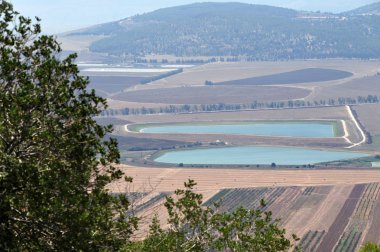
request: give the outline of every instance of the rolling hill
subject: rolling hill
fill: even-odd
[[[183,6],[167,8],[109,23],[99,25],[71,33],[66,36],[106,36],[92,43],[89,49],[93,52],[106,53],[116,56],[128,55],[140,57],[153,54],[183,56],[244,56],[251,60],[278,60],[320,58],[380,58],[380,15],[362,15],[375,12],[379,4],[370,5],[350,12],[339,14],[304,12],[275,7],[237,3],[197,3]]]
[[[375,3],[364,6],[353,10],[345,13],[345,14],[356,15],[380,15],[380,2],[376,3]]]

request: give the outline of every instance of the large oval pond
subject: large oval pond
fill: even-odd
[[[249,135],[272,136],[297,137],[318,138],[330,138],[336,136],[336,123],[332,122],[309,122],[268,122],[264,123],[242,123],[220,124],[216,123],[204,124],[178,124],[154,125],[136,126],[137,130],[144,133],[169,133],[192,134],[238,134]]]
[[[166,152],[154,160],[158,162],[168,163],[201,164],[218,164],[235,165],[239,164],[246,165],[256,165],[254,164],[268,165],[272,163],[279,165],[304,165],[332,161],[358,158],[368,156],[367,154],[361,153],[334,151],[324,151],[300,148],[278,147],[225,147],[221,148],[198,149],[178,151]]]

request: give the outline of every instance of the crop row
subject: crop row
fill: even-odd
[[[236,209],[241,206],[248,208],[253,208],[260,207],[260,202],[265,196],[269,189],[267,188],[262,188],[260,189],[236,189],[227,194],[222,202],[220,209],[221,211],[225,211],[230,212]]]
[[[349,196],[346,200],[343,206],[338,214],[336,218],[330,227],[326,235],[323,239],[321,243],[318,247],[316,251],[321,252],[332,251],[336,244],[338,243],[339,239],[346,228],[349,222],[350,218],[355,210],[359,200],[367,186],[363,185],[355,185]]]
[[[308,204],[315,204],[315,202],[317,202],[321,200],[321,195],[314,194],[308,195],[303,195],[302,193],[298,193],[294,199],[290,202],[290,208],[285,211],[284,211],[279,215],[281,219],[280,223],[281,225],[285,224],[292,215],[301,209],[305,207],[307,208],[313,206],[308,206]]]
[[[209,206],[219,201],[220,205],[219,210],[222,211],[232,211],[238,207],[243,206],[249,208],[253,207],[259,200],[263,198],[265,194],[268,190],[267,188],[263,188],[247,189],[242,188],[238,189],[224,189],[220,191],[210,199],[203,204]]]
[[[303,237],[300,241],[298,245],[301,247],[302,251],[306,251],[311,252],[315,251],[320,242],[322,238],[325,234],[325,230],[321,231],[313,231],[309,230]]]
[[[303,195],[310,195],[315,189],[315,187],[306,187],[302,194]]]
[[[224,211],[230,212],[241,206],[248,208],[259,208],[261,207],[260,203],[263,198],[266,202],[266,206],[261,210],[267,210],[287,189],[283,187],[277,188],[252,188],[246,189],[242,188],[238,189],[224,189],[220,191],[207,201],[203,204],[206,206],[211,206],[213,203],[218,202],[220,203],[219,210]]]
[[[232,189],[223,189],[221,190],[205,202],[202,204],[205,206],[211,206],[211,205],[220,201],[223,200],[223,199],[227,193],[228,194],[231,190]]]
[[[287,189],[283,187],[279,188],[277,188],[273,190],[269,193],[265,199],[266,203],[266,207],[265,205],[264,210],[266,210],[270,208],[277,200],[277,199],[281,197],[281,196]]]
[[[147,195],[149,194],[145,192],[129,192],[131,193],[127,193],[126,196],[131,204],[133,204],[137,202]]]
[[[352,225],[352,227],[348,228],[348,231],[344,232],[336,246],[334,250],[334,252],[342,252],[340,251],[348,252],[352,251],[352,252],[356,251],[356,248],[360,239],[363,233],[359,230],[362,230],[362,227],[358,227],[357,225]]]
[[[302,192],[300,188],[294,187],[289,187],[291,188],[287,188],[285,192],[277,199],[275,203],[270,206],[270,209],[276,217],[279,217],[283,223],[284,223],[287,216],[289,216],[289,208],[294,205],[294,203],[298,200],[301,195]]]
[[[378,200],[375,205],[372,215],[371,221],[368,221],[368,230],[365,237],[364,241],[367,242],[369,241],[374,242],[378,242],[380,226],[380,201]]]
[[[164,198],[170,194],[171,193],[162,192],[157,195],[153,197],[147,201],[141,204],[137,204],[134,208],[133,210],[136,214],[137,213],[149,208],[160,201]]]
[[[355,210],[353,217],[356,218],[364,220],[368,220],[369,216],[370,216],[374,208],[375,203],[379,196],[380,188],[380,184],[378,183],[372,183],[367,185],[362,197],[361,198],[356,209]]]

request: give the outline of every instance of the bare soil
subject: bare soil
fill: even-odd
[[[347,185],[377,182],[380,182],[380,170],[295,170],[276,170],[270,169],[266,170],[244,169],[225,169],[189,168],[150,168],[136,167],[128,165],[122,165],[121,167],[127,175],[134,177],[134,191],[139,191],[148,186],[158,191],[172,191],[173,189],[182,187],[184,182],[190,178],[195,180],[198,184],[196,190],[218,190],[224,188],[244,188],[261,187],[284,186],[309,186],[346,184]],[[123,188],[126,188],[127,184],[125,181],[121,180],[110,185],[110,190],[114,192],[123,192]]]
[[[206,80],[214,82],[219,82],[270,75],[299,70],[307,68],[320,68],[338,70],[350,72],[355,75],[347,79],[351,79],[377,74],[380,65],[378,61],[344,60],[294,60],[296,61],[280,62],[249,62],[219,63],[221,62],[197,66],[190,69],[184,69],[183,73],[160,80],[145,86],[140,85],[136,88],[141,89],[152,89],[173,87],[194,86],[203,86]],[[322,84],[323,86],[341,83],[341,79]]]
[[[108,95],[119,92],[123,91],[123,90],[136,85],[140,84],[141,81],[148,79],[148,77],[131,76],[90,76],[90,85],[87,87],[90,89],[94,89],[97,91],[102,91],[108,94]]]
[[[144,103],[155,103],[178,104],[214,104],[221,103],[232,104],[253,103],[254,101],[265,102],[299,99],[311,94],[309,90],[299,88],[295,88],[260,86],[205,86],[203,87],[191,87],[169,88],[156,89],[126,92],[111,96],[112,99],[126,101]]]
[[[320,100],[337,99],[341,97],[357,98],[357,96],[380,95],[380,76],[373,75],[371,76],[366,76],[361,78],[357,78],[334,86],[325,87],[321,87],[315,88],[313,93],[307,97],[307,100],[316,101]]]
[[[341,120],[350,120],[349,116],[345,107],[322,107],[320,108],[312,108],[290,109],[261,110],[253,111],[223,112],[208,113],[178,114],[151,115],[147,116],[136,116],[132,115],[126,116],[120,116],[120,118],[136,123],[154,123],[189,122],[207,122],[244,121],[269,120]]]
[[[275,85],[296,84],[305,83],[322,82],[343,79],[350,77],[353,75],[352,73],[345,71],[331,69],[315,68],[308,68],[306,69],[296,70],[294,71],[276,74],[258,77],[254,77],[250,78],[221,82],[214,83],[214,85]]]
[[[368,104],[366,105],[354,106],[355,111],[358,113],[358,118],[364,127],[366,131],[368,131],[373,135],[375,135],[380,134],[380,104]],[[380,83],[379,81],[379,85],[380,87]]]

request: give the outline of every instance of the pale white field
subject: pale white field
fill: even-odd
[[[166,68],[190,68],[196,66],[194,65],[181,65],[183,64],[179,65],[178,64],[174,65],[160,65],[161,67]]]
[[[85,73],[90,72],[99,72],[110,73],[108,72],[115,73],[164,73],[172,71],[177,70],[176,68],[122,68],[111,67],[107,68],[86,68],[81,71]]]
[[[107,37],[108,36],[96,36],[92,35],[92,36],[87,35],[83,36],[77,35],[79,36],[64,36],[67,34],[62,34],[57,37],[57,39],[61,44],[62,49],[66,51],[77,51],[75,52],[84,51],[89,51],[89,46],[94,42]]]

